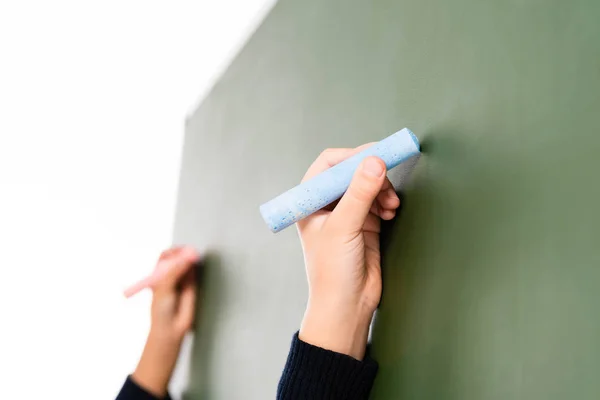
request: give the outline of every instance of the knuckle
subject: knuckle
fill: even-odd
[[[334,154],[335,150],[336,149],[331,148],[327,148],[321,152],[318,158],[319,159],[327,159],[331,157]]]

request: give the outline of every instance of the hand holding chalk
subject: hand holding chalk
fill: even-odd
[[[387,166],[379,157],[366,157],[358,166],[345,193],[333,210],[321,209],[297,223],[302,243],[309,285],[309,300],[298,337],[304,342],[362,360],[365,352],[370,322],[380,299],[382,291],[379,244],[380,218],[389,219],[394,217],[400,201],[385,174]],[[337,149],[323,152],[309,169],[305,178],[305,183],[334,165],[340,165],[344,159],[362,151],[365,147],[354,149]]]
[[[400,131],[365,149],[331,168],[324,170],[319,174],[262,205],[260,211],[266,223],[273,232],[278,232],[330,204],[341,197],[348,188],[353,175],[361,161],[370,156],[375,156],[383,160],[388,170],[420,153],[420,149],[418,139],[409,129],[405,128]]]
[[[190,269],[192,265],[198,261],[199,257],[198,253],[192,247],[175,247],[165,251],[162,253],[152,274],[130,286],[124,290],[124,296],[128,298],[136,294],[146,288],[152,287],[164,279],[166,279],[171,275],[176,277],[183,274]]]
[[[132,375],[135,382],[158,398],[165,398],[167,391],[167,387],[178,357],[180,347],[185,334],[191,329],[195,315],[196,290],[195,265],[199,257],[198,253],[191,247],[175,247],[162,253],[153,274],[126,291],[126,295],[131,295],[145,287],[152,287],[153,295],[151,310],[151,329],[141,358],[136,369]]]

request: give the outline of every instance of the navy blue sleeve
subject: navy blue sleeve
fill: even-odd
[[[161,398],[157,397],[147,391],[139,385],[129,376],[126,380],[118,395],[117,396],[116,400],[171,400],[170,396],[167,393],[167,397]]]
[[[287,361],[278,386],[277,395],[277,400],[324,399],[349,399],[353,400],[368,399],[379,365],[367,355],[362,362],[349,356],[317,347],[301,341],[296,333],[293,338]]]

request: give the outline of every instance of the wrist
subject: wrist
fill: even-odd
[[[351,308],[329,307],[313,304],[310,301],[304,316],[299,334],[299,338],[303,341],[312,345],[339,353],[348,355],[358,360],[363,360],[368,339],[369,328],[373,313]]]
[[[175,331],[169,326],[165,327],[158,324],[153,324],[151,326],[147,341],[147,342],[158,345],[165,350],[177,349],[178,352],[185,335],[185,333],[180,333]]]

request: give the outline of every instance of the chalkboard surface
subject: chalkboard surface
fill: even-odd
[[[390,232],[384,259],[384,295],[373,329],[373,355],[381,366],[372,397],[376,399],[599,399],[600,391],[600,2],[595,0],[455,0],[364,1],[360,0],[281,0],[187,123],[174,240],[213,249],[207,271],[207,287],[196,336],[188,399],[273,399],[292,335],[299,326],[306,296],[301,249],[293,228],[273,236],[258,215],[258,205],[297,183],[312,160],[326,147],[350,147],[382,138],[407,125],[423,142],[425,151],[404,190],[403,210]]]

